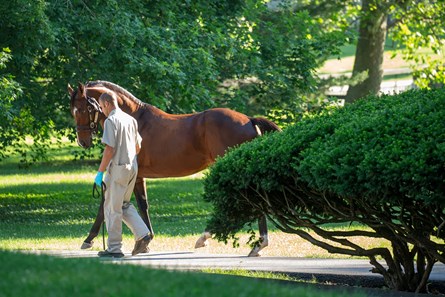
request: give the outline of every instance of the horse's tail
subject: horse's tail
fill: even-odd
[[[263,134],[268,132],[281,131],[281,129],[278,125],[271,121],[263,117],[259,117],[253,118],[251,116],[250,120],[254,127],[258,127],[262,135]]]

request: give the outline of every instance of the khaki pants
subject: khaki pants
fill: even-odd
[[[114,253],[122,252],[122,221],[129,227],[137,240],[149,234],[149,230],[139,215],[134,206],[129,202],[134,188],[137,174],[137,162],[132,165],[114,165],[111,162],[107,169],[107,173],[104,182],[106,186],[104,208],[105,223],[107,228],[108,236],[108,251]]]

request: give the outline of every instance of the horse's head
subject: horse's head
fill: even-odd
[[[77,139],[78,145],[84,148],[91,148],[93,136],[97,133],[98,129],[99,118],[102,113],[101,109],[98,103],[94,98],[87,95],[87,90],[83,84],[79,83],[77,91],[72,88],[68,83],[68,91],[70,96],[71,102],[70,106],[71,112],[76,122]]]

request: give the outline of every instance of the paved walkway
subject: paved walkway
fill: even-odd
[[[288,274],[334,275],[341,275],[361,277],[382,277],[369,271],[372,267],[368,260],[354,259],[317,259],[282,257],[262,257],[252,258],[240,255],[226,254],[213,254],[198,252],[183,251],[161,252],[154,251],[148,254],[141,254],[133,257],[127,253],[124,258],[112,260],[106,260],[120,264],[129,264],[149,266],[159,268],[178,270],[200,270],[208,268],[219,269],[238,269],[254,271],[259,271],[280,272]],[[80,251],[39,251],[41,253],[65,257],[97,257],[97,251]],[[430,280],[441,281],[445,281],[445,264],[437,263],[434,267]]]

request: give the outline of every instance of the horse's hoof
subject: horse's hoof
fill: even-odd
[[[257,249],[255,247],[248,255],[248,257],[260,257],[261,255]]]
[[[203,236],[202,236],[196,241],[195,245],[195,249],[204,247],[208,246],[208,242],[206,238]]]
[[[94,242],[92,240],[90,243],[86,242],[83,242],[81,246],[81,248],[82,250],[87,249],[89,249],[93,247]]]
[[[200,238],[196,241],[195,245],[195,249],[208,246],[208,242],[207,239],[211,238],[211,236],[210,232],[205,231]]]
[[[260,251],[266,247],[268,246],[268,240],[267,236],[261,236],[259,242],[259,244],[256,244],[254,248],[251,251],[248,256],[249,257],[259,257],[261,256]]]

